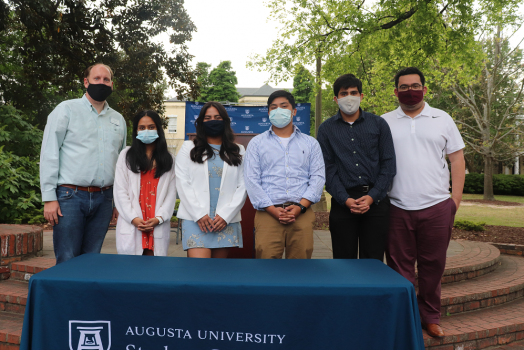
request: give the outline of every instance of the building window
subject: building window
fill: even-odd
[[[171,133],[177,133],[177,116],[175,115],[168,115],[168,132]]]

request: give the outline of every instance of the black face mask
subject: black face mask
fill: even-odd
[[[104,84],[92,84],[90,83],[87,88],[87,91],[90,97],[94,100],[100,102],[105,101],[110,94],[111,96],[112,91],[112,87]]]
[[[224,122],[223,120],[210,120],[212,121],[203,122],[204,130],[207,136],[213,136],[211,137],[223,135],[225,127]]]

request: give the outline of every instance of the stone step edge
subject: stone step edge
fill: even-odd
[[[447,258],[446,263],[446,268],[440,283],[444,284],[462,281],[479,277],[492,272],[499,266],[500,256],[500,252],[498,248],[489,243],[464,240],[455,240],[455,242],[460,244],[469,249],[468,253],[463,253]],[[478,247],[490,251],[487,256],[480,258],[477,257],[479,254],[467,258],[471,250]],[[418,271],[416,271],[416,275],[418,278]]]
[[[490,347],[483,349],[486,350],[523,350],[524,348],[524,340],[520,340],[520,341],[511,342],[511,343],[503,345],[490,346]]]
[[[19,349],[21,339],[21,335],[23,324],[23,320],[24,316],[22,315],[3,312],[0,312],[0,319],[5,319],[3,318],[7,317],[11,320],[3,320],[4,326],[6,322],[14,325],[14,327],[10,327],[10,330],[4,328],[0,329],[0,349],[12,350]],[[14,331],[11,329],[16,329]]]
[[[27,302],[28,290],[25,283],[18,281],[7,280],[0,282],[0,312],[5,312],[24,315]],[[20,290],[23,289],[23,292]]]
[[[36,257],[31,259],[11,263],[11,275],[10,279],[24,282],[28,282],[31,277],[35,274],[45,270],[55,265],[55,259],[53,258]]]
[[[502,345],[520,340],[524,340],[524,298],[504,305],[495,306],[488,309],[482,309],[460,314],[450,316],[441,319],[440,323],[442,327],[447,335],[441,339],[429,337],[425,331],[423,331],[424,342],[427,349],[436,350],[466,349],[471,350],[484,349],[489,346]]]
[[[524,245],[515,244],[503,243],[498,243],[490,242],[488,243],[499,249],[499,250],[501,254],[512,255],[517,255],[521,256],[524,255]]]
[[[495,289],[474,291],[464,295],[449,297],[441,297],[441,317],[445,317],[454,314],[476,310],[504,304],[515,300],[524,297],[524,271],[522,271],[521,279],[513,277],[511,281],[504,285],[504,287],[499,287]],[[463,286],[463,289],[467,289],[469,284],[474,282],[476,280],[467,280],[459,283]],[[508,259],[523,259],[521,258],[514,257],[512,258],[508,257]],[[443,295],[446,287],[444,286]]]
[[[476,350],[485,349],[489,347],[505,345],[524,340],[524,331],[500,330],[503,328],[511,328],[518,325],[509,326],[499,327],[495,329],[488,331],[488,336],[483,336],[479,338],[475,338],[475,334],[471,333],[467,333],[456,336],[450,336],[456,338],[457,342],[447,343],[441,346],[440,343],[434,343],[438,345],[429,345],[434,344],[432,340],[425,339],[424,343],[426,350],[456,350],[461,349]],[[498,334],[499,331],[503,334]],[[443,339],[449,338],[447,336]]]

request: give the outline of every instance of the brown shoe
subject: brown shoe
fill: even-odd
[[[429,323],[427,324],[422,324],[422,328],[426,330],[427,330],[427,334],[432,337],[439,338],[441,338],[445,336],[444,332],[440,326],[439,324]]]

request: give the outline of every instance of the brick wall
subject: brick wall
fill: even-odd
[[[43,248],[43,230],[38,227],[26,225],[12,225],[0,224],[0,280],[7,279],[10,277],[11,263],[23,260],[32,257],[41,255],[41,252]]]

